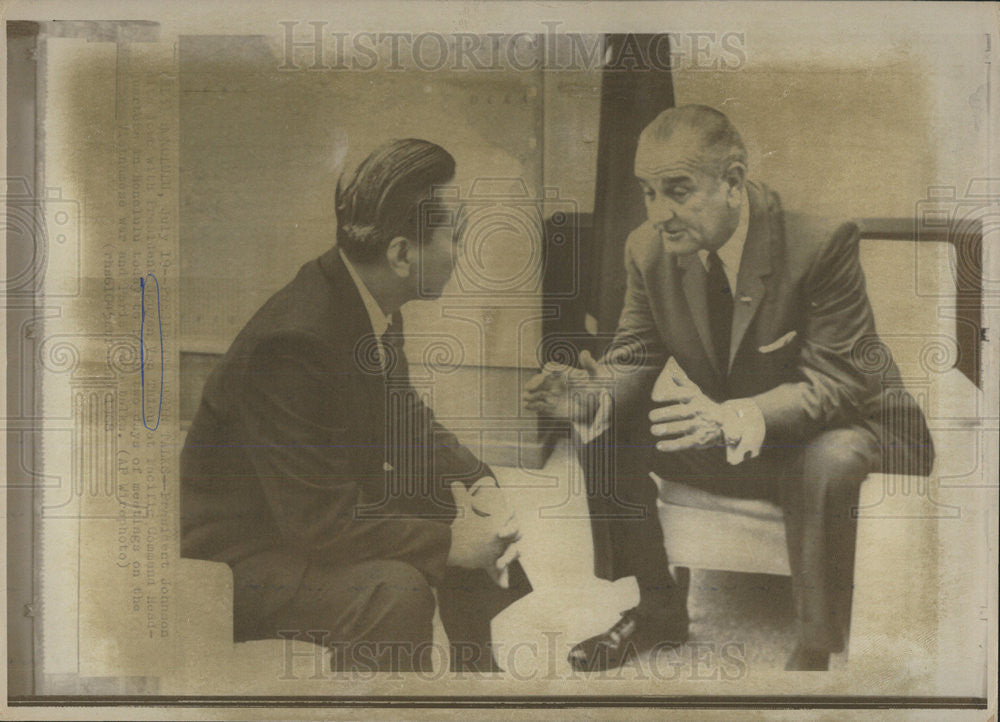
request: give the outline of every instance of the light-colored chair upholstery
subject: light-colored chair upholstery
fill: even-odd
[[[176,606],[182,618],[178,620],[176,649],[182,658],[171,669],[171,675],[160,679],[160,694],[235,694],[242,695],[281,694],[315,687],[317,692],[330,691],[329,650],[304,640],[268,640],[233,643],[233,574],[227,564],[191,559],[179,559],[174,584],[177,593]]]

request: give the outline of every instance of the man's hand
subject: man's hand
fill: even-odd
[[[494,478],[490,477],[482,477],[469,488],[473,510],[479,514],[493,517],[503,528],[512,523],[516,526],[516,517],[505,495]]]
[[[481,505],[484,509],[492,507],[500,508],[494,496],[501,491],[497,487],[495,492],[489,491],[489,486],[483,485],[474,493],[468,490],[460,482],[453,482],[451,488],[455,502],[459,509],[458,515],[451,524],[452,538],[447,564],[472,569],[484,569],[499,585],[504,586],[506,568],[516,557],[516,548],[513,543],[518,539],[517,522],[512,513],[505,519],[502,512],[498,517],[476,508]]]
[[[547,363],[541,372],[530,379],[525,388],[525,392],[522,397],[524,408],[548,416],[583,423],[588,423],[596,411],[599,400],[597,393],[572,394],[573,385],[593,382],[607,375],[593,358],[589,351],[585,350],[580,355],[580,362],[583,368],[577,369],[563,364]]]
[[[656,443],[657,451],[672,452],[723,445],[725,441],[723,426],[728,411],[721,405],[711,400],[687,376],[672,356],[655,383],[652,394],[652,401],[665,405],[651,411],[649,415],[652,436],[663,439]]]
[[[509,576],[508,565],[520,557],[516,542],[520,537],[519,526],[516,516],[505,495],[493,477],[483,477],[473,484],[470,489],[473,510],[477,513],[487,515],[493,518],[501,530],[501,537],[512,539],[492,568],[486,570],[497,584],[503,588],[509,588]]]

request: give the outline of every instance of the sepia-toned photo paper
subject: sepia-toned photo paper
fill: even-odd
[[[3,719],[657,718],[996,719],[1000,264],[998,12],[995,3],[302,1],[12,2],[0,4],[5,33],[2,261],[5,603]]]

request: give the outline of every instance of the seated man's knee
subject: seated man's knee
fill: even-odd
[[[334,655],[331,663],[334,669],[397,671],[410,671],[429,667],[429,649],[432,639],[432,621],[436,603],[432,589],[421,572],[409,564],[394,560],[384,560],[368,565],[367,574],[370,580],[369,595],[359,601],[363,608],[348,635],[349,640],[333,646]]]
[[[861,483],[867,475],[877,468],[878,449],[874,437],[864,429],[842,428],[824,432],[809,443],[806,449],[803,467],[805,483],[828,486],[855,486]]]
[[[436,601],[432,588],[423,574],[410,564],[395,560],[387,560],[379,564],[378,582],[374,594],[373,602],[385,606],[387,613],[403,615],[411,623],[415,624],[432,618],[436,607]]]

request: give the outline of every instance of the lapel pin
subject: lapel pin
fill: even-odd
[[[748,304],[752,302],[752,298],[749,296],[741,296],[739,300],[744,304]]]

